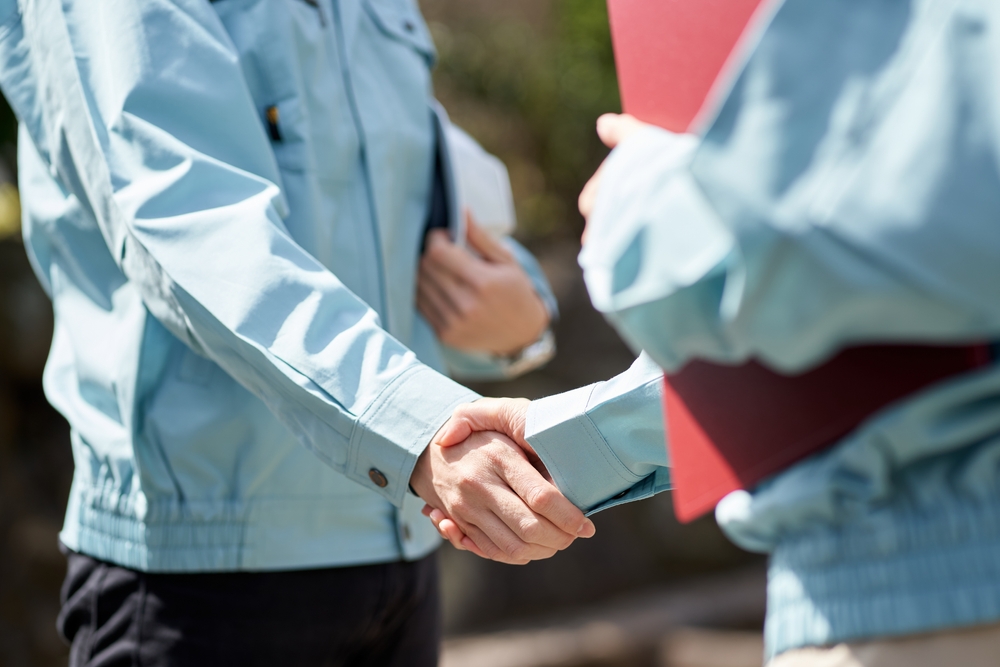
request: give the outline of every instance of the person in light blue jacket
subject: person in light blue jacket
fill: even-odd
[[[458,409],[443,445],[484,427],[502,430],[537,454],[557,486],[588,514],[670,489],[670,466],[660,413],[662,368],[673,373],[693,358],[734,365],[752,358],[789,375],[815,367],[846,347],[863,343],[969,344],[1000,340],[1000,5],[986,0],[933,0],[876,2],[787,0],[775,3],[706,125],[695,135],[678,135],[623,117],[602,118],[598,130],[614,151],[580,200],[589,224],[580,260],[593,301],[641,355],[631,369],[609,381],[535,401],[488,399]],[[1000,647],[1000,369],[994,344],[993,363],[930,386],[884,408],[828,448],[743,491],[732,492],[716,507],[716,518],[730,539],[746,549],[769,554],[766,656],[776,666],[996,665]],[[431,516],[459,548],[478,549],[438,507]]]
[[[502,376],[529,363],[531,344],[543,335],[556,304],[536,262],[514,242],[499,242],[471,227],[468,241],[479,256],[432,232],[417,285],[418,265],[427,227],[459,228],[443,113],[435,110],[429,72],[435,53],[425,24],[413,0],[29,0],[0,3],[0,87],[20,120],[18,166],[26,250],[55,307],[55,332],[44,380],[47,396],[69,421],[76,468],[61,540],[70,558],[59,629],[73,643],[71,665],[111,665],[124,656],[143,665],[435,665],[439,632],[434,551],[439,542],[411,488],[431,502],[458,483],[496,511],[449,507],[495,543],[494,558],[517,562],[552,554],[594,527],[531,467],[520,450],[501,436],[485,436],[450,460],[426,446],[457,405],[477,396],[444,373]]]

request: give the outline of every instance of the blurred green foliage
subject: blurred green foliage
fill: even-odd
[[[518,12],[515,5],[504,13],[487,10],[462,12],[449,2],[424,2],[440,56],[435,78],[438,93],[455,120],[509,165],[515,190],[522,236],[530,238],[577,235],[583,226],[575,205],[577,194],[607,152],[595,135],[595,119],[603,113],[620,109],[605,1],[601,0],[535,0],[535,7]]]

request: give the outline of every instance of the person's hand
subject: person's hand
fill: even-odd
[[[631,115],[623,114],[604,114],[597,119],[597,133],[604,144],[609,148],[613,148],[646,125]],[[585,185],[579,197],[578,202],[579,209],[584,218],[588,221],[592,212],[601,180],[604,164],[603,163]],[[585,241],[587,231],[586,226],[582,237]]]
[[[496,398],[483,398],[474,402],[458,406],[451,417],[434,438],[434,443],[442,447],[450,447],[461,444],[474,433],[482,431],[493,431],[503,433],[522,449],[525,456],[546,481],[551,483],[552,479],[544,465],[524,437],[526,415],[530,402],[526,399]],[[451,517],[440,509],[427,505],[422,512],[433,522],[441,535],[457,548],[476,551],[474,544]]]
[[[591,537],[594,533],[593,524],[532,466],[520,448],[500,433],[481,431],[472,434],[459,444],[444,448],[433,442],[420,457],[410,480],[411,487],[432,508],[443,513],[462,535],[458,545],[483,557],[507,563],[520,564],[550,556],[567,547],[578,537]]]
[[[467,214],[468,244],[479,256],[453,243],[444,230],[432,230],[428,235],[426,249],[419,268],[416,305],[442,342],[457,349],[507,355],[515,353],[537,340],[549,323],[549,315],[530,279],[511,252],[487,232],[483,230]]]

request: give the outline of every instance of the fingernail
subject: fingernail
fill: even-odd
[[[596,529],[592,521],[586,519],[577,532],[577,536],[587,538],[592,537],[596,533]]]

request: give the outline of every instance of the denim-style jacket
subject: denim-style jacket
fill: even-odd
[[[44,380],[47,396],[70,422],[76,467],[62,539],[69,548],[129,567],[152,571],[262,570],[331,566],[420,558],[439,543],[407,484],[417,457],[456,405],[477,395],[445,376],[444,351],[414,307],[417,265],[428,214],[436,150],[446,164],[428,73],[435,51],[414,0],[1,0],[0,5],[0,86],[20,120],[19,171],[26,249],[55,307],[55,334]],[[501,374],[504,361],[450,351],[452,370]],[[544,299],[555,306],[537,265],[522,248],[515,249]]]
[[[525,433],[561,488],[577,505],[591,512],[670,488],[670,473],[660,416],[660,367],[672,370],[695,358],[730,364],[753,358],[790,374],[819,365],[843,347],[864,342],[962,344],[1000,340],[1000,4],[992,0],[787,0],[768,4],[702,131],[688,136],[647,128],[615,148],[605,168],[581,261],[592,300],[643,355],[628,372],[608,382],[533,402]],[[748,491],[729,494],[716,509],[716,519],[737,545],[770,554],[766,639],[769,656],[794,647],[925,632],[1000,621],[1000,364],[942,381],[881,410],[840,441]]]

